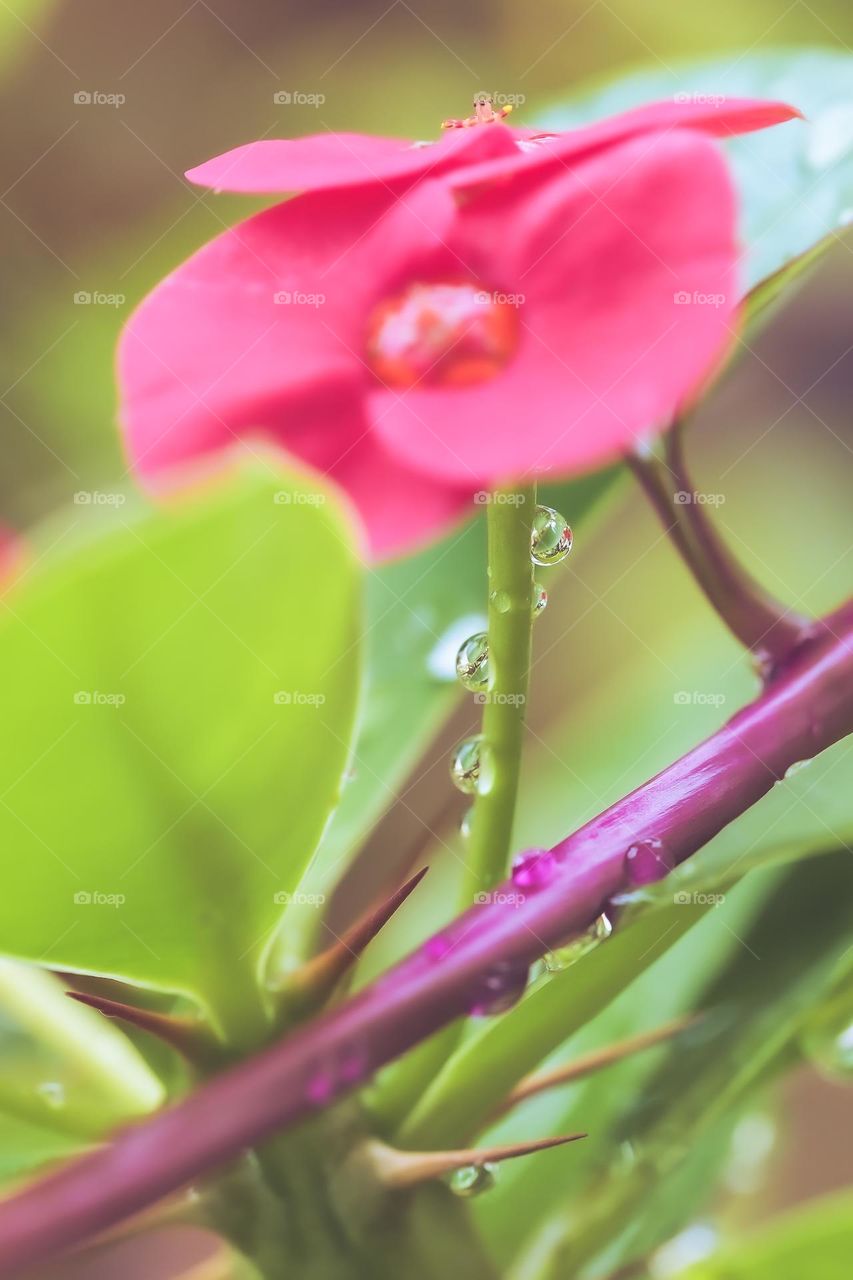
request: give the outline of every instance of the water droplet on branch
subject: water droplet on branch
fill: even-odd
[[[514,861],[512,867],[512,881],[518,887],[528,889],[540,889],[548,885],[554,878],[558,869],[558,863],[553,853],[546,849],[533,849],[520,854]]]
[[[527,985],[529,973],[527,966],[507,961],[497,963],[484,977],[475,994],[470,1009],[471,1015],[477,1017],[493,1016],[506,1012],[516,1004],[522,996]]]
[[[664,878],[676,866],[673,854],[659,838],[648,838],[631,845],[626,854],[625,861],[626,874],[630,884],[636,887],[640,887],[654,883]]]
[[[454,1171],[449,1180],[449,1186],[454,1195],[464,1198],[471,1198],[491,1189],[495,1184],[497,1173],[497,1166],[488,1162],[481,1165],[468,1165]]]
[[[550,973],[563,972],[591,952],[612,935],[613,925],[609,917],[602,912],[596,919],[590,928],[569,943],[546,954],[544,958],[545,967]]]

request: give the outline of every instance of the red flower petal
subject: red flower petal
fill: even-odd
[[[456,185],[466,188],[497,180],[517,171],[557,162],[575,162],[578,158],[641,133],[666,132],[676,129],[691,129],[716,137],[727,137],[755,131],[802,116],[798,109],[781,102],[720,97],[713,95],[684,95],[670,100],[647,104],[590,125],[559,133],[544,133],[509,164],[501,159],[488,160],[479,165],[466,167],[456,180]]]
[[[374,184],[385,185],[405,179],[417,179],[452,168],[516,153],[512,131],[501,124],[449,132],[430,145],[417,145],[408,140],[342,133],[328,133],[293,139],[274,139],[249,143],[221,155],[187,172],[186,177],[196,184],[219,191],[260,194],[279,194]]]
[[[734,196],[726,165],[714,144],[698,135],[683,131],[666,135],[643,136],[603,151],[544,183],[534,177],[467,203],[449,248],[482,279],[484,263],[500,264],[502,274],[491,286],[526,297],[521,309],[522,341],[514,360],[492,380],[463,389],[419,386],[403,393],[379,388],[370,395],[375,432],[399,459],[428,475],[467,485],[496,483],[544,472],[568,474],[599,465],[623,453],[639,437],[664,425],[724,350],[737,300],[733,267],[736,257]]]

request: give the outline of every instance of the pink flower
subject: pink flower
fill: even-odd
[[[272,143],[249,147],[231,168],[233,184],[244,190],[350,185],[346,195],[317,191],[273,208],[221,235],[166,279],[131,318],[119,349],[124,426],[132,462],[152,484],[167,471],[249,436],[271,438],[290,455],[327,474],[347,492],[363,516],[374,556],[396,554],[434,537],[470,510],[474,491],[543,474],[569,475],[617,459],[637,438],[663,426],[723,352],[737,299],[734,197],[727,169],[714,144],[691,129],[673,129],[685,117],[670,103],[547,141],[547,163],[534,151],[520,152],[504,125],[461,130],[429,148],[410,150],[385,140],[358,139],[359,158],[352,166],[330,140]],[[714,131],[780,118],[781,108],[744,104],[714,114]],[[367,151],[382,179],[363,180]],[[203,168],[224,186],[222,160]],[[460,204],[451,181],[474,186]]]
[[[234,149],[188,171],[186,177],[199,185],[219,191],[261,194],[279,194],[375,185],[389,191],[427,178],[470,169],[472,177],[484,178],[576,158],[642,133],[663,132],[687,127],[719,138],[752,131],[794,118],[800,113],[785,103],[715,97],[707,100],[667,101],[649,104],[588,126],[558,134],[497,124],[447,133],[436,143],[414,143],[410,140],[346,133],[326,133],[302,138],[259,140]]]

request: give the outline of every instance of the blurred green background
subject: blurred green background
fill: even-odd
[[[349,129],[432,138],[444,116],[465,114],[472,92],[481,89],[526,97],[515,119],[526,124],[579,85],[642,67],[668,75],[678,90],[678,59],[729,54],[733,71],[747,53],[798,43],[853,51],[853,12],[848,1],[719,0],[713,5],[673,5],[671,0],[541,0],[537,3],[316,0],[310,6],[262,0],[125,3],[115,0],[0,0],[0,89],[4,127],[0,207],[3,247],[0,522],[24,529],[58,510],[65,527],[74,525],[73,493],[128,482],[114,419],[113,351],[121,325],[138,299],[189,252],[261,203],[197,191],[181,177],[185,168],[250,139]],[[756,684],[745,660],[707,609],[637,496],[625,485],[612,494],[553,586],[551,605],[536,634],[537,658],[518,844],[555,839],[673,759],[750,696]],[[786,602],[821,612],[834,606],[849,583],[853,360],[850,315],[853,245],[840,241],[729,372],[699,416],[690,446],[698,489],[724,495],[716,514],[727,536],[757,575]],[[790,1083],[771,1176],[747,1210],[748,1218],[849,1181],[849,1094],[805,1071]],[[453,736],[475,726],[469,705],[387,814],[374,848],[402,850],[401,862],[423,846],[422,818],[434,827],[448,797],[444,755]],[[834,756],[826,773],[753,816],[742,837],[745,849],[776,823],[781,838],[794,841],[817,812],[832,843],[834,803],[850,789],[850,751]],[[438,856],[429,908],[407,913],[374,963],[394,955],[453,911],[454,854]],[[709,950],[750,911],[733,901],[727,925],[707,924]],[[537,1178],[569,1167],[576,1154],[541,1156]],[[652,968],[643,1023],[660,1021]],[[281,95],[322,97],[318,106],[276,101]],[[633,1030],[637,1020],[616,1012],[611,1029]],[[75,302],[80,294],[109,296],[112,302]],[[679,691],[690,693],[690,706],[673,702]]]

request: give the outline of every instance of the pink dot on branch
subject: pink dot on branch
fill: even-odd
[[[160,284],[130,319],[119,347],[122,418],[128,453],[140,477],[156,488],[170,472],[250,437],[272,441],[284,454],[327,476],[347,493],[364,522],[374,558],[400,554],[437,537],[473,510],[473,493],[496,484],[577,474],[616,460],[639,438],[665,425],[711,370],[729,342],[737,300],[735,199],[726,164],[707,134],[757,127],[793,114],[775,104],[737,103],[712,109],[670,102],[518,149],[518,133],[498,124],[454,132],[429,147],[358,137],[344,147],[325,138],[273,143],[279,175],[286,155],[296,159],[280,189],[318,188],[247,220],[204,247]],[[258,190],[266,159],[250,146],[230,160],[240,190]],[[473,185],[462,201],[451,186],[463,177]],[[406,178],[402,188],[388,188],[394,174]],[[214,185],[227,186],[224,171],[216,170]]]

